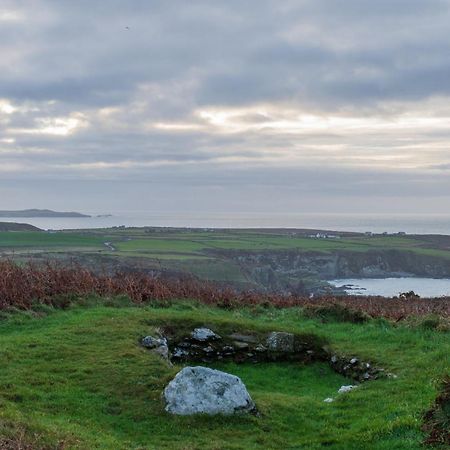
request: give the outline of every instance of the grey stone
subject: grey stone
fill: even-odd
[[[273,332],[268,336],[266,344],[269,350],[269,351],[286,353],[290,353],[294,352],[294,336],[292,333],[282,332]]]
[[[189,351],[183,348],[178,347],[174,349],[173,352],[172,356],[175,358],[184,358],[189,356],[190,355]]]
[[[248,343],[252,343],[256,344],[258,341],[258,339],[254,336],[250,335],[246,335],[237,333],[232,333],[234,334],[230,334],[229,337],[230,338],[236,341],[240,341]]]
[[[254,412],[256,408],[245,386],[242,382],[239,377],[224,372],[204,367],[198,366],[196,367],[187,367],[181,370],[169,384],[165,389],[163,395],[166,405],[165,410],[171,414],[182,415],[205,414],[213,415],[218,414],[229,415],[239,413],[243,413]]]
[[[141,345],[149,349],[153,349],[164,345],[167,346],[167,340],[164,338],[157,338],[150,336],[145,336],[141,341]]]
[[[145,336],[141,341],[141,345],[148,349],[157,354],[166,360],[169,360],[169,350],[168,346],[167,339],[163,338],[155,338],[151,336]]]
[[[245,350],[249,348],[249,344],[245,342],[235,341],[233,341],[233,345],[235,349],[240,350]]]
[[[352,385],[343,385],[338,391],[338,393],[347,393],[356,388],[358,386]]]
[[[324,399],[324,402],[329,403],[333,402],[334,400],[334,399],[329,397],[329,398]]]
[[[159,355],[163,358],[167,360],[169,359],[169,349],[167,345],[162,345],[154,349],[151,351]]]
[[[211,330],[207,328],[202,327],[202,328],[195,328],[191,334],[192,339],[202,342],[221,339],[222,338]]]

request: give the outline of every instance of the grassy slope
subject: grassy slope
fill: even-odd
[[[103,242],[111,242],[119,253],[123,252],[128,254],[145,255],[179,254],[181,260],[188,255],[197,256],[204,254],[204,250],[247,250],[251,251],[270,250],[284,250],[297,249],[307,251],[331,252],[336,250],[357,251],[366,251],[372,249],[393,249],[410,250],[420,253],[433,254],[450,258],[450,252],[436,248],[430,243],[415,237],[381,236],[375,237],[344,237],[338,240],[286,236],[286,232],[261,233],[242,230],[218,231],[214,233],[191,230],[181,233],[170,232],[148,233],[134,229],[127,229],[118,231],[110,230],[86,231],[82,233],[78,232],[59,232],[55,233],[35,232],[0,232],[0,249],[18,247],[42,248],[47,247],[51,249],[69,247],[80,247],[87,246],[103,248]]]
[[[170,308],[115,308],[97,307],[56,312],[38,319],[18,312],[0,323],[2,369],[0,373],[0,427],[13,424],[41,434],[48,443],[63,439],[69,448],[131,449],[240,449],[321,448],[325,446],[332,449],[419,449],[422,436],[420,429],[421,416],[436,396],[436,384],[449,370],[450,339],[448,334],[392,326],[381,320],[358,326],[346,323],[323,323],[303,317],[299,310],[262,311],[239,310],[231,312],[188,304],[176,304]],[[336,350],[371,360],[397,374],[399,378],[371,382],[329,404],[323,402],[324,398],[336,395],[337,388],[348,382],[321,363],[306,368],[296,364],[244,365],[224,364],[218,367],[241,376],[262,413],[262,417],[171,417],[163,412],[160,396],[163,387],[179,369],[169,367],[137,345],[138,337],[151,332],[158,322],[204,324],[218,328],[225,323],[235,323],[236,329],[255,328],[314,332],[328,338]]]
[[[97,237],[93,236],[84,235],[76,233],[57,233],[35,232],[0,232],[0,249],[29,248],[33,249],[35,248],[48,249],[75,247],[97,247],[101,248],[103,245],[103,241]]]
[[[238,264],[225,256],[214,255],[211,251],[217,250],[244,251],[280,251],[293,250],[329,253],[340,251],[366,252],[372,250],[396,249],[402,251],[409,251],[424,255],[445,258],[450,258],[447,242],[437,237],[415,236],[383,236],[345,235],[340,239],[317,239],[307,237],[308,232],[294,232],[290,230],[226,230],[206,231],[198,229],[157,229],[129,228],[127,229],[107,229],[76,231],[67,231],[54,233],[36,232],[0,232],[0,253],[23,255],[36,253],[57,254],[62,258],[66,254],[76,254],[82,258],[84,254],[108,255],[118,259],[131,257],[139,259],[148,259],[149,264],[156,263],[161,268],[191,273],[204,279],[236,283],[248,283]],[[104,245],[105,242],[112,243],[114,250]]]

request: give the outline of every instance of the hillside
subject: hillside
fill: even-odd
[[[169,306],[132,307],[125,298],[105,300],[91,297],[82,300],[65,310],[37,307],[34,314],[10,313],[0,322],[1,358],[6,361],[0,374],[0,442],[10,443],[10,448],[83,449],[277,449],[298,448],[317,449],[325,447],[332,449],[419,450],[427,436],[423,429],[423,416],[432,406],[445,375],[449,373],[450,338],[448,332],[436,330],[430,323],[396,325],[382,319],[358,324],[336,318],[325,321],[298,308],[282,309],[245,307],[229,310],[199,305],[195,302],[176,302]],[[215,417],[202,416],[178,417],[164,413],[161,397],[162,390],[182,366],[178,363],[172,367],[139,345],[139,339],[148,334],[154,334],[163,327],[192,328],[202,324],[217,331],[280,330],[313,335],[328,341],[333,353],[364,359],[396,376],[365,382],[348,394],[336,394],[340,386],[355,382],[331,370],[327,362],[238,364],[231,362],[215,363],[210,366],[239,376],[246,385],[260,412],[259,416]],[[323,402],[326,397],[336,398],[332,403]]]
[[[0,232],[9,232],[13,231],[18,232],[16,231],[30,232],[32,231],[36,232],[41,231],[40,229],[32,225],[23,223],[5,222],[0,222]]]
[[[63,217],[72,218],[86,218],[91,216],[75,212],[62,212],[54,211],[46,209],[27,209],[25,210],[0,210],[0,217],[17,218],[65,218]]]
[[[368,235],[353,233],[337,233],[312,230],[283,230],[279,229],[237,230],[174,228],[133,228],[117,227],[108,229],[70,230],[43,235],[42,233],[0,233],[0,253],[12,254],[21,260],[46,261],[50,259],[61,261],[76,261],[81,265],[95,271],[108,273],[138,271],[196,277],[224,285],[267,292],[273,291],[298,294],[321,294],[332,291],[326,280],[337,278],[354,278],[410,276],[440,278],[450,278],[450,236],[404,235]]]
[[[424,441],[445,444],[449,421],[446,396],[439,391],[450,371],[450,298],[426,299],[331,297],[313,298],[236,292],[193,280],[168,280],[141,274],[96,275],[80,267],[18,266],[9,261],[0,261],[0,361],[0,448],[32,450],[80,449],[224,449],[328,448],[333,449],[420,450]],[[161,396],[163,389],[179,370],[188,365],[200,365],[218,369],[241,377],[260,413],[246,416],[172,416],[165,412]],[[240,358],[225,356],[183,362],[175,357],[177,342],[197,327],[208,327],[222,336],[228,336],[242,353]],[[245,348],[246,336],[261,336],[274,331],[293,333],[304,352],[302,359],[258,359]],[[149,336],[165,336],[172,352],[172,364],[140,345],[141,338]],[[341,386],[358,386],[346,394],[337,393]],[[355,364],[363,370],[356,374]]]

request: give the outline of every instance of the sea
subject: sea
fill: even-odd
[[[334,214],[326,213],[203,213],[166,213],[151,211],[81,211],[93,217],[78,218],[0,218],[0,221],[6,221],[28,223],[47,230],[78,229],[106,228],[115,226],[138,227],[150,226],[159,227],[217,228],[298,228],[317,229],[342,231],[384,233],[433,234],[450,235],[450,214],[352,214],[338,213]]]
[[[344,279],[328,281],[333,285],[337,287],[346,287],[345,291],[349,294],[354,295],[374,295],[388,297],[392,297],[404,292],[413,291],[422,297],[428,298],[432,298],[444,296],[450,296],[450,279],[441,279],[405,277],[401,278],[365,279]]]

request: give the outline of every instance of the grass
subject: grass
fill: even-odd
[[[73,233],[56,233],[34,232],[0,232],[0,249],[3,248],[9,249],[14,248],[50,248],[83,247],[94,247],[103,248],[103,241],[97,237]]]
[[[56,311],[42,305],[34,312],[5,313],[0,325],[0,359],[2,363],[0,374],[0,436],[10,437],[17,429],[34,440],[38,436],[40,446],[56,447],[57,442],[64,442],[67,449],[317,449],[325,447],[332,449],[420,449],[424,436],[421,430],[421,415],[432,405],[440,382],[449,371],[450,338],[448,333],[418,327],[394,326],[382,318],[365,323],[327,322],[305,316],[301,309],[244,308],[228,311],[191,302],[175,303],[169,308],[131,307],[126,300],[114,300],[116,306],[123,303],[123,307],[106,307],[97,299],[89,298],[85,306]],[[205,324],[217,330],[231,326],[237,329],[276,330],[311,333],[329,340],[335,351],[369,360],[395,373],[399,378],[372,381],[344,396],[337,396],[336,391],[341,385],[350,382],[322,363],[305,366],[294,364],[237,365],[230,363],[215,366],[241,377],[261,412],[261,417],[172,417],[164,412],[160,396],[162,389],[180,368],[169,366],[137,345],[139,337],[152,333],[159,323]],[[338,397],[334,403],[323,403],[325,397]]]
[[[264,252],[312,252],[327,255],[352,252],[362,254],[371,251],[395,250],[402,253],[406,260],[410,257],[439,258],[446,267],[450,260],[450,253],[446,239],[415,236],[382,235],[370,236],[343,233],[340,239],[323,239],[311,238],[308,231],[282,230],[219,230],[211,231],[198,229],[142,228],[125,228],[123,229],[107,229],[68,231],[52,233],[42,232],[0,232],[0,253],[14,255],[19,258],[43,258],[39,255],[44,253],[47,258],[90,258],[95,252],[100,260],[105,257],[114,256],[116,261],[128,258],[127,264],[133,266],[132,258],[136,257],[142,264],[157,264],[161,270],[183,272],[196,275],[205,280],[233,283],[237,286],[244,285],[251,289],[256,286],[266,288],[266,283],[244,273],[246,269],[252,270],[251,263],[244,263],[244,269],[236,264],[241,252],[256,253],[264,256]],[[289,281],[287,276],[281,283],[297,284],[298,273]],[[113,249],[105,245],[106,242],[111,244]]]
[[[144,229],[137,229],[131,228],[119,230],[101,230],[67,231],[54,233],[36,232],[0,232],[0,247],[21,247],[25,248],[46,247],[51,248],[72,246],[70,247],[97,246],[104,249],[103,242],[111,242],[117,250],[128,253],[151,254],[173,253],[198,255],[210,250],[240,250],[251,251],[274,250],[295,250],[325,252],[331,252],[339,250],[348,251],[365,251],[373,249],[388,249],[407,250],[419,253],[450,258],[450,252],[416,236],[344,236],[340,239],[317,239],[295,234],[289,235],[287,230],[275,230],[263,232],[244,230],[233,230],[209,232],[187,229],[183,232],[166,229],[156,232],[146,233]]]

